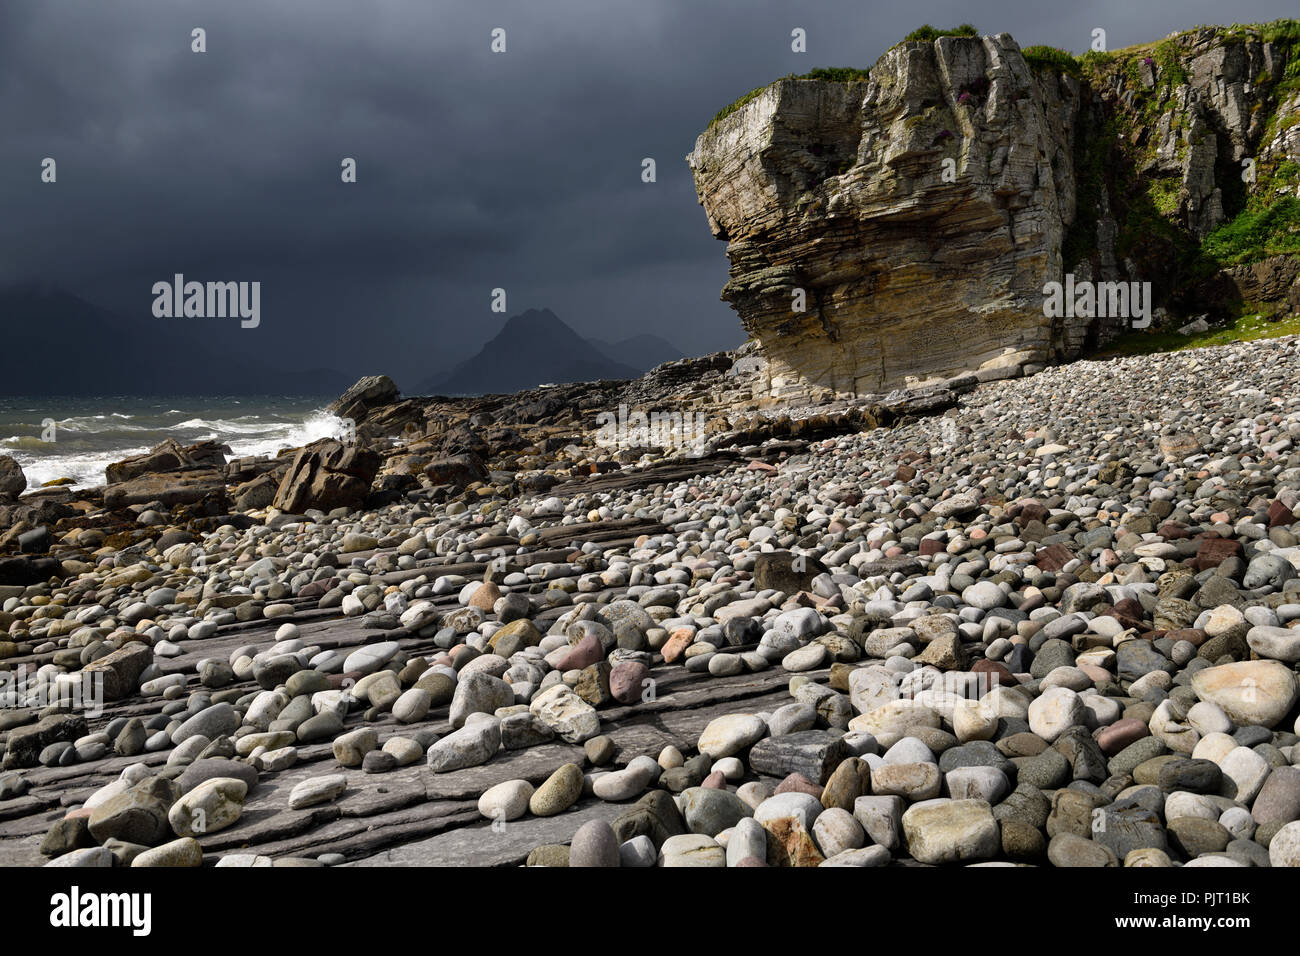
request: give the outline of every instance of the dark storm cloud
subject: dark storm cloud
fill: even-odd
[[[743,338],[737,318],[717,297],[726,276],[724,245],[711,237],[683,158],[719,107],[778,76],[822,66],[868,65],[913,27],[971,22],[982,30],[1083,51],[1095,26],[1105,28],[1111,48],[1146,41],[1199,23],[1268,20],[1293,13],[1291,0],[1253,0],[1225,8],[1207,0],[1134,4],[1128,0],[1083,4],[749,0],[609,0],[494,3],[213,0],[14,0],[0,7],[0,280],[47,279],[121,312],[148,316],[151,284],[179,270],[194,278],[261,280],[264,319],[258,330],[202,329],[235,349],[358,373],[385,370],[410,383],[468,352],[496,332],[502,317],[488,312],[490,289],[507,288],[510,313],[548,306],[582,333],[613,339],[650,330],[693,353],[732,346]],[[39,161],[49,155],[59,161],[57,186],[39,183]],[[355,156],[361,180],[353,187],[339,183],[339,162]],[[808,54],[790,52],[789,31],[798,25],[808,32]],[[190,30],[205,27],[209,52],[190,53]],[[507,29],[507,53],[490,53],[490,30]],[[657,160],[657,184],[639,181],[643,156]]]

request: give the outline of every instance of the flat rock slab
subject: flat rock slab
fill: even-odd
[[[508,866],[521,864],[536,846],[551,843],[568,843],[579,826],[594,820],[611,821],[625,809],[624,805],[603,802],[595,798],[588,798],[567,811],[552,817],[528,817],[498,825],[495,829],[490,821],[480,818],[481,824],[463,826],[429,838],[386,850],[351,864],[358,866]]]

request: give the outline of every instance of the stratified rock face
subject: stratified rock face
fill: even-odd
[[[1074,353],[1083,335],[1066,324],[1089,321],[1045,318],[1042,291],[1045,281],[1061,278],[1060,250],[1064,225],[1073,215],[1071,122],[1078,108],[1078,87],[1063,82],[1041,89],[1010,35],[904,43],[886,52],[863,81],[782,80],[700,136],[689,160],[714,235],[730,241],[731,279],[723,293],[767,353],[773,389],[810,384],[861,396],[989,366],[1039,362]],[[795,289],[805,290],[807,311],[793,311]]]

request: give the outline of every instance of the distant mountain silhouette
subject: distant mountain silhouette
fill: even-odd
[[[84,300],[62,288],[44,283],[29,282],[0,287],[0,326],[4,329],[6,359],[0,379],[0,395],[193,395],[216,394],[338,395],[353,383],[354,377],[333,369],[280,367],[244,356],[231,357],[193,324],[208,321],[146,318],[124,316]]]
[[[683,358],[684,354],[669,342],[658,336],[646,333],[634,336],[613,343],[600,339],[587,340],[600,351],[617,362],[632,366],[644,373],[664,363]]]
[[[501,331],[474,356],[448,373],[434,376],[417,386],[416,393],[427,395],[464,395],[514,392],[533,388],[542,384],[638,378],[644,369],[617,361],[580,336],[548,309],[528,311],[510,318]]]

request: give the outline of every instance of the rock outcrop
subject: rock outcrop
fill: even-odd
[[[229,446],[210,440],[184,447],[174,439],[167,438],[148,452],[108,465],[105,470],[106,480],[110,485],[135,479],[148,474],[162,474],[201,469],[224,469],[226,462],[225,456],[231,453]]]
[[[871,69],[825,78],[784,78],[747,98],[706,129],[688,159],[711,230],[728,244],[730,279],[722,292],[762,351],[768,394],[870,395],[999,367],[1033,367],[1073,358],[1125,330],[1131,315],[1049,317],[1043,287],[1070,274],[1080,281],[1152,282],[1156,302],[1178,304],[1177,293],[1196,270],[1177,240],[1193,246],[1243,206],[1242,160],[1257,157],[1263,176],[1300,149],[1294,126],[1278,120],[1298,105],[1273,89],[1287,72],[1292,46],[1206,29],[1178,35],[1152,47],[1078,62],[1062,53],[1065,65],[1025,55],[1009,34],[904,42],[888,50]]]
[[[272,505],[282,511],[301,515],[308,507],[327,512],[340,507],[357,508],[370,491],[372,482],[381,462],[379,454],[357,444],[345,444],[326,439],[300,449],[278,487]]]

